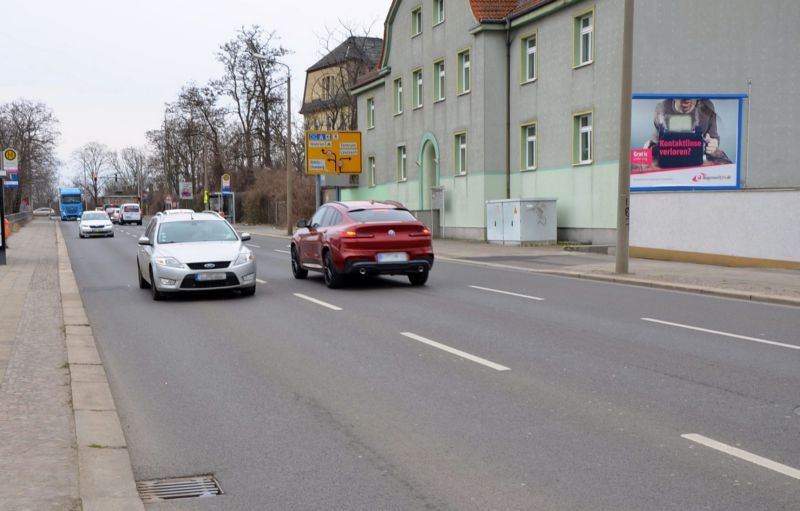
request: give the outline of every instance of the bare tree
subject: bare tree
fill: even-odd
[[[101,187],[107,187],[109,178],[112,178],[113,163],[115,159],[115,155],[103,144],[96,142],[90,142],[81,147],[73,153],[73,157],[76,164],[78,176],[83,178],[81,181],[83,190],[91,196],[94,206],[97,207],[99,194]]]
[[[17,150],[19,161],[19,188],[9,195],[10,202],[8,209],[19,210],[23,198],[29,198],[35,204],[47,204],[55,195],[58,161],[55,155],[55,147],[59,135],[58,122],[50,108],[43,103],[20,99],[12,102],[0,105],[0,144],[3,148],[12,147]]]
[[[149,179],[148,155],[146,148],[132,147],[126,147],[118,154],[114,160],[113,165],[117,182],[117,188],[127,194],[140,196],[145,182]]]

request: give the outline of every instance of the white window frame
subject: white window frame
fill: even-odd
[[[534,33],[522,40],[523,44],[523,62],[524,66],[523,83],[531,82],[537,80],[537,34]],[[531,41],[533,41],[533,47],[529,46]]]
[[[467,133],[465,132],[454,133],[454,174],[458,176],[462,176],[467,174]]]
[[[433,19],[434,21],[433,26],[443,23],[445,19],[444,0],[433,0],[433,8],[434,14]]]
[[[402,77],[397,77],[393,82],[393,92],[394,114],[398,115],[403,113],[403,96],[402,81]]]
[[[575,133],[577,145],[576,164],[580,165],[593,163],[593,112],[586,112],[575,115]],[[583,156],[585,152],[586,157]]]
[[[367,113],[367,129],[373,129],[375,126],[375,101],[374,97],[369,97],[366,99]]]
[[[445,59],[441,59],[434,62],[434,102],[437,102],[445,100],[445,87],[446,83],[445,64]]]
[[[471,60],[470,49],[466,49],[458,53],[459,77],[459,94],[465,94],[471,91]]]
[[[590,11],[577,16],[576,21],[577,43],[578,47],[576,67],[579,67],[593,63],[593,53],[594,49],[593,38],[594,19],[593,18],[594,12]],[[588,25],[584,26],[584,20],[588,20]],[[586,58],[584,60],[584,54],[586,54]]]
[[[422,34],[422,11],[421,7],[417,7],[411,11],[411,36],[413,37]]]
[[[374,155],[370,155],[368,158],[368,163],[367,167],[368,175],[368,187],[376,187],[375,178],[376,159]]]
[[[537,128],[536,123],[530,123],[522,126],[522,160],[524,170],[535,170],[537,167]],[[531,135],[531,129],[533,132]]]
[[[418,68],[412,72],[412,82],[413,92],[412,96],[413,108],[421,108],[423,105],[423,72],[422,68]]]
[[[397,182],[403,182],[407,181],[407,154],[405,145],[398,145],[396,150]]]

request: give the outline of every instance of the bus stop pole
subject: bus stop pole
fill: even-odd
[[[6,243],[5,220],[5,189],[2,176],[0,179],[0,200],[0,265],[6,265]]]

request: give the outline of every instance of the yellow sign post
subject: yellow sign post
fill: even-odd
[[[306,131],[306,172],[311,175],[326,174],[361,174],[361,133],[344,131]]]

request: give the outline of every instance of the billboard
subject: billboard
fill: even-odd
[[[633,94],[632,106],[630,162],[631,166],[630,186],[632,191],[720,189],[740,189],[741,116],[742,103],[746,96],[740,95]]]

